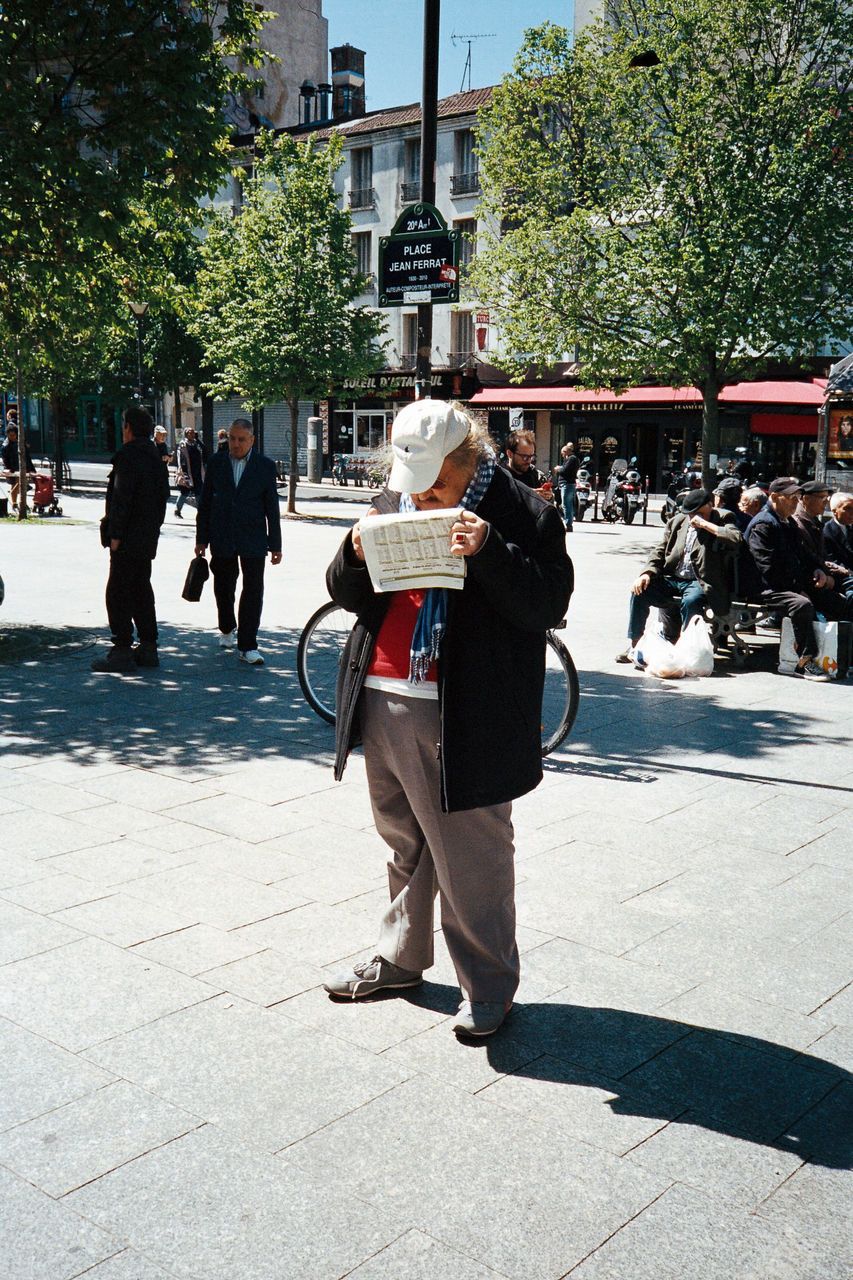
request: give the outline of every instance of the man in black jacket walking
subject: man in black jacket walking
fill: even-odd
[[[106,497],[106,512],[101,522],[101,543],[110,550],[110,569],[106,592],[106,605],[113,646],[105,656],[92,662],[91,667],[94,672],[132,672],[138,667],[158,667],[156,610],[151,580],[151,572],[168,500],[169,480],[158,451],[151,438],[153,423],[150,415],[142,407],[130,406],[124,412],[122,424],[123,447],[113,456]],[[133,648],[134,622],[139,643]]]

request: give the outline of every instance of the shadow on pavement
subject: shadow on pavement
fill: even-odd
[[[264,634],[265,667],[252,668],[238,662],[235,651],[220,650],[212,644],[209,632],[160,625],[160,668],[128,675],[94,675],[88,667],[92,656],[105,651],[103,629],[15,627],[8,660],[4,661],[0,641],[0,745],[4,751],[43,760],[53,750],[64,757],[72,754],[79,763],[109,760],[135,766],[173,766],[220,771],[224,765],[280,757],[328,761],[333,749],[333,730],[313,713],[303,698],[296,674],[297,631],[281,630]]]
[[[499,1034],[481,1045],[465,1042],[486,1052],[491,1066],[500,1073],[577,1087],[590,1087],[613,1095],[607,1103],[613,1112],[693,1125],[792,1154],[813,1164],[842,1169],[853,1168],[853,1077],[835,1064],[759,1038],[702,1027],[637,1012],[550,1002],[517,1006]],[[440,996],[436,1005],[424,987],[427,1006],[445,1012],[446,1001]],[[519,1053],[532,1054],[526,1064],[518,1066]]]

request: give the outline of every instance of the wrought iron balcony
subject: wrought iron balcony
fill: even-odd
[[[478,171],[463,173],[458,173],[451,175],[450,184],[450,192],[452,196],[458,196],[474,194],[478,194],[480,190],[479,174]]]
[[[416,180],[414,181],[405,181],[400,184],[400,200],[404,204],[419,200],[420,196],[420,182]]]
[[[460,368],[474,362],[474,353],[471,349],[459,351],[450,351],[448,354],[448,366],[451,368]]]
[[[366,188],[354,188],[350,190],[350,209],[359,210],[371,209],[375,207],[375,190],[371,187]]]

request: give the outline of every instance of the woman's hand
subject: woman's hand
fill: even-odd
[[[450,536],[450,549],[452,554],[459,556],[469,556],[474,555],[482,548],[488,533],[488,523],[471,511],[463,510],[457,519],[451,527]]]

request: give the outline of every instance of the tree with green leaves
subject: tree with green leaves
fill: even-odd
[[[242,0],[199,0],[191,6],[180,0],[98,0],[47,6],[40,0],[16,0],[0,9],[0,61],[5,75],[0,141],[0,349],[13,364],[18,385],[36,389],[32,379],[55,355],[56,308],[62,313],[64,352],[81,347],[102,318],[99,308],[86,303],[110,290],[103,278],[109,256],[126,254],[136,209],[156,198],[177,216],[192,214],[201,198],[214,196],[229,168],[228,131],[222,112],[227,90],[248,87],[253,81],[232,66],[256,67],[260,59],[256,38],[264,17]]]
[[[853,328],[853,9],[834,0],[607,0],[602,15],[573,42],[566,30],[549,24],[528,32],[513,69],[481,116],[479,142],[485,248],[472,265],[471,287],[502,325],[503,365],[518,375],[533,361],[553,362],[576,347],[584,386],[620,389],[647,381],[696,386],[703,393],[703,479],[710,480],[710,458],[719,452],[718,397],[723,384],[757,375],[770,357],[801,360],[826,342],[846,340]]]
[[[202,342],[207,364],[217,372],[205,388],[219,398],[238,396],[252,411],[275,402],[287,403],[291,416],[288,512],[294,512],[298,464],[298,409],[300,400],[322,399],[346,382],[364,380],[383,363],[380,342],[385,324],[377,311],[354,303],[366,286],[352,251],[350,213],[340,208],[333,180],[341,161],[342,141],[335,135],[321,152],[286,135],[274,140],[266,135],[259,146],[254,177],[245,185],[245,205],[236,218],[223,211],[204,240],[191,326]]]

